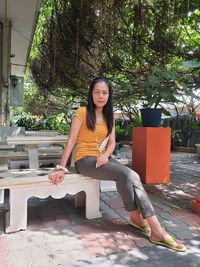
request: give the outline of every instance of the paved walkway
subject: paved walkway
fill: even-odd
[[[187,253],[177,253],[163,247],[159,247],[149,242],[148,238],[133,229],[127,224],[128,214],[125,210],[117,192],[111,192],[101,193],[101,210],[103,217],[99,219],[87,221],[84,217],[84,209],[75,209],[73,205],[73,197],[68,196],[60,200],[56,200],[49,198],[44,200],[35,198],[29,199],[28,222],[28,227],[27,231],[23,231],[12,234],[4,234],[3,230],[4,210],[0,211],[0,267],[71,267],[94,266],[104,267],[135,266],[140,267],[145,266],[154,267],[159,266],[176,267],[200,267],[200,216],[191,211],[191,199],[195,196],[200,195],[200,160],[193,154],[177,153],[173,153],[171,157],[171,181],[168,185],[150,186],[145,186],[154,205],[158,216],[163,226],[171,233],[185,242],[188,247]],[[125,147],[124,152],[129,159],[131,156],[130,147]]]

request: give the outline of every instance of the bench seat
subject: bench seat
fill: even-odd
[[[82,198],[83,194],[76,194],[81,192],[85,192],[85,215],[87,219],[92,219],[101,217],[101,213],[99,211],[99,207],[100,181],[74,173],[67,173],[63,182],[56,186],[51,183],[48,178],[48,174],[50,171],[50,169],[43,169],[35,170],[27,169],[25,170],[12,170],[0,172],[0,189],[9,189],[10,193],[9,198],[10,205],[9,209],[6,214],[5,219],[5,232],[8,233],[15,232],[21,230],[25,230],[27,227],[27,202],[30,197],[46,198],[50,196],[57,199],[64,197],[67,194],[77,195],[76,202],[76,206],[82,202]]]

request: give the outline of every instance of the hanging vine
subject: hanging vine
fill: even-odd
[[[90,79],[97,75],[105,75],[111,78],[115,83],[119,85],[123,82],[129,82],[132,87],[131,91],[119,86],[115,93],[116,98],[125,98],[129,97],[140,98],[141,93],[140,82],[146,80],[153,67],[158,66],[163,67],[176,65],[181,61],[196,58],[200,58],[200,52],[198,34],[198,28],[195,24],[198,20],[200,16],[199,0],[161,0],[154,1],[146,0],[139,0],[135,1],[127,0],[122,1],[116,0],[90,0],[92,1],[81,0],[77,1],[73,0],[53,0],[50,15],[43,26],[42,37],[39,44],[37,46],[39,51],[35,57],[31,59],[31,70],[34,79],[43,94],[47,96],[50,94],[63,94],[64,91],[67,97],[70,95],[85,99],[87,87]]]

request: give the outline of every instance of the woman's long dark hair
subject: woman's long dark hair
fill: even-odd
[[[88,94],[88,100],[87,109],[86,122],[87,128],[93,131],[95,130],[96,121],[95,104],[94,105],[92,94],[96,83],[101,83],[103,82],[107,84],[109,91],[109,96],[108,100],[106,104],[103,108],[103,115],[107,125],[108,131],[107,136],[111,133],[113,126],[113,98],[111,82],[106,78],[104,77],[97,77],[91,82]]]

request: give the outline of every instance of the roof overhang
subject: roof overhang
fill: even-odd
[[[24,76],[24,72],[26,68],[27,62],[29,55],[33,37],[38,16],[41,2],[43,0],[0,0],[0,21],[4,21],[6,18],[11,21],[12,28],[11,31],[11,74],[18,76]]]

